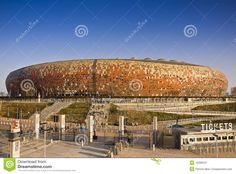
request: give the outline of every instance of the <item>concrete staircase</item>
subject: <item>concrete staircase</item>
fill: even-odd
[[[67,107],[73,103],[75,102],[67,101],[62,101],[60,102],[56,102],[52,105],[47,107],[41,111],[41,122],[45,122],[48,118],[49,117],[52,115],[56,114],[62,109]],[[31,116],[31,119],[33,119],[33,116]]]

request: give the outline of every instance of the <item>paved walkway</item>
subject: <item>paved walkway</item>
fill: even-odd
[[[58,141],[51,144],[46,147],[46,157],[77,157],[96,158],[102,158],[106,157],[107,152],[107,148],[102,144],[104,143],[94,143],[90,145],[87,145],[83,147],[76,145],[74,142]],[[27,152],[22,154],[21,157],[44,157],[44,149],[42,146],[42,148]]]

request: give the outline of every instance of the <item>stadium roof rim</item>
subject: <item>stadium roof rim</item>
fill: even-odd
[[[100,60],[109,60],[114,61],[119,60],[128,61],[132,61],[149,62],[157,63],[168,64],[178,65],[195,66],[207,67],[209,66],[198,65],[184,62],[175,60],[167,60],[162,58],[158,59],[152,59],[148,58],[144,59],[132,58],[128,59],[122,58],[103,58],[105,59],[101,58],[91,59],[87,58],[89,59],[76,59],[64,60],[54,61],[42,63],[35,64],[27,66],[17,69],[18,70],[19,70],[36,66],[41,65],[43,65],[53,63],[71,62],[76,61],[84,61],[91,60],[89,61]]]

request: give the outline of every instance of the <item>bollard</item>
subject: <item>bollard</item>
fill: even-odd
[[[117,155],[117,152],[115,146],[113,146],[112,149],[114,155]]]
[[[61,138],[60,139],[64,141],[65,141],[65,115],[59,115],[59,126],[61,133],[60,131],[61,135]]]
[[[118,145],[119,151],[122,151],[122,143],[119,143]]]
[[[113,145],[113,151],[114,155],[118,155],[118,149],[116,144],[114,147]]]
[[[153,144],[153,151],[155,151],[155,144]]]
[[[41,101],[41,96],[39,92],[38,94],[38,103],[42,102]]]
[[[82,148],[84,145],[84,141],[82,139],[81,144]]]
[[[113,152],[114,151],[110,151],[110,158],[113,158],[114,157]]]
[[[115,146],[117,154],[118,155],[119,154],[119,150],[117,146]]]

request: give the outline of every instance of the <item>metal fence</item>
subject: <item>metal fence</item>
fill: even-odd
[[[221,153],[236,152],[236,142],[219,142],[215,143],[199,144],[190,145],[185,147],[184,150],[187,150],[192,152],[195,153],[203,155],[206,154],[216,154],[214,155],[218,156],[220,152]]]
[[[146,129],[132,129],[131,127],[127,127],[124,131],[124,133],[120,132],[117,126],[108,126],[108,127],[96,129],[96,133],[101,141],[104,141],[104,144],[107,145],[111,145],[121,141],[123,142],[127,142],[130,146],[137,148],[149,148],[150,146],[151,132],[149,128],[151,127],[149,127]]]
[[[9,151],[9,147],[7,135],[8,135],[7,131],[3,130],[0,130],[0,157],[8,157]]]

